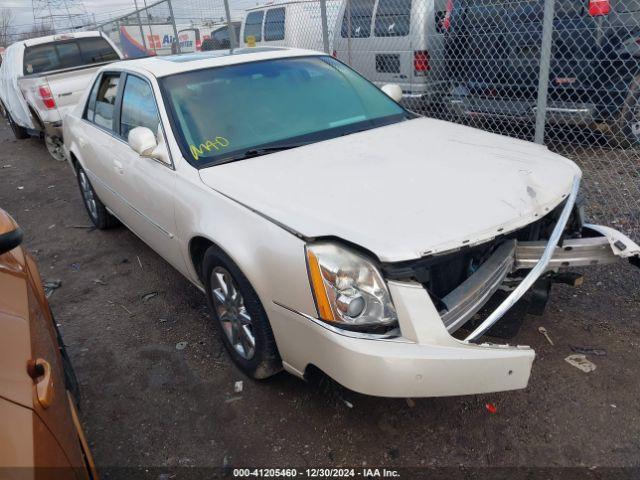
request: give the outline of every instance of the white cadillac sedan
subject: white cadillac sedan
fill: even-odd
[[[538,145],[442,121],[418,117],[396,103],[401,93],[393,84],[379,89],[332,57],[315,52],[268,47],[142,59],[111,64],[101,70],[82,104],[64,122],[65,148],[77,178],[87,212],[98,229],[122,222],[207,295],[213,318],[233,362],[250,377],[263,379],[283,369],[301,377],[315,367],[350,389],[371,395],[405,397],[457,395],[525,388],[535,354],[529,347],[489,343],[486,335],[515,303],[540,312],[553,282],[578,283],[582,277],[566,269],[627,259],[637,264],[640,247],[615,229],[584,224],[577,199],[581,172],[574,163]]]

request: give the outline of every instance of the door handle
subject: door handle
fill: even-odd
[[[78,137],[78,142],[81,148],[84,148],[87,144],[86,139],[83,137]]]
[[[54,389],[51,365],[45,360],[39,357],[36,361],[30,360],[27,366],[28,375],[36,382],[36,392],[38,401],[43,408],[47,408],[52,404],[54,395]]]
[[[116,172],[120,174],[124,174],[124,170],[123,165],[122,163],[116,160],[114,160],[114,168]]]

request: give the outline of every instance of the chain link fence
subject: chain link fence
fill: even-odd
[[[128,56],[181,53],[238,46],[285,46],[327,51],[378,85],[396,83],[403,89],[405,107],[428,116],[466,124],[500,134],[545,144],[551,149],[576,161],[584,171],[583,186],[588,218],[615,226],[640,240],[640,0],[320,0],[289,2],[278,1],[260,5],[244,0],[160,0],[130,14],[97,26],[114,40]],[[425,156],[447,152],[431,152],[425,145]]]

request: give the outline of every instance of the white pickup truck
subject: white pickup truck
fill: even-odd
[[[80,32],[76,33],[48,36],[17,42],[7,48],[0,70],[0,102],[16,138],[21,139],[34,135],[43,137],[49,153],[57,160],[64,160],[64,152],[62,146],[62,121],[67,112],[75,106],[85,92],[96,71],[104,64],[122,59],[122,55],[115,45],[105,36],[98,32]]]

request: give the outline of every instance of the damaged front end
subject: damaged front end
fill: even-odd
[[[569,268],[613,263],[625,258],[640,267],[640,247],[624,235],[611,228],[584,223],[582,211],[577,201],[580,178],[576,176],[570,193],[562,203],[548,214],[523,228],[497,237],[488,242],[464,247],[456,251],[405,262],[383,264],[383,275],[390,280],[419,282],[429,294],[448,332],[468,342],[475,342],[521,300],[526,299],[529,313],[542,313],[552,283],[581,284],[581,275],[568,271]]]

